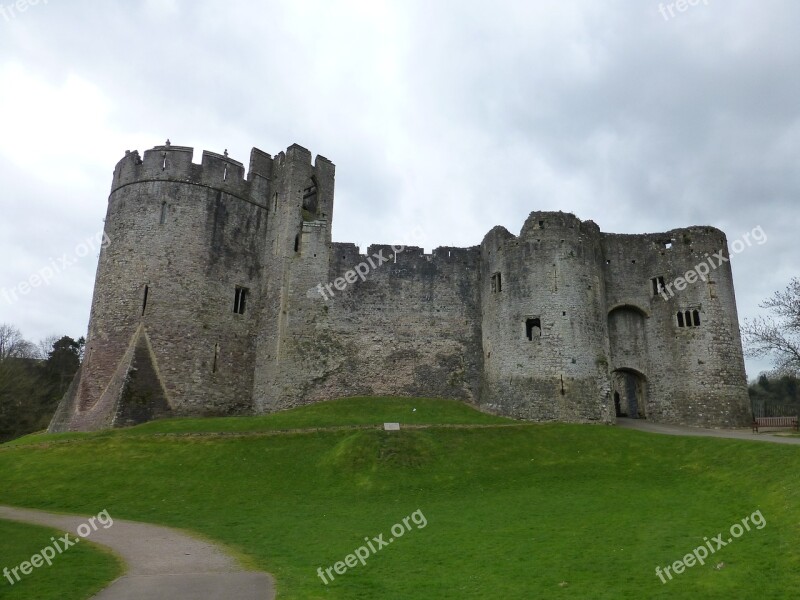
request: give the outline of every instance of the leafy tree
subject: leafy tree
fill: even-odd
[[[67,336],[61,337],[54,336],[35,345],[26,340],[17,328],[6,324],[0,324],[0,442],[46,428],[60,400],[66,391],[80,364],[83,352],[84,339],[75,340]]]
[[[54,342],[45,362],[43,368],[46,375],[53,383],[55,387],[54,393],[60,398],[66,391],[80,365],[85,339],[82,337],[77,341],[67,335]]]
[[[796,416],[800,411],[800,381],[796,376],[782,373],[774,373],[770,374],[761,374],[758,379],[749,385],[748,390],[754,410],[765,411],[771,413],[764,416]]]

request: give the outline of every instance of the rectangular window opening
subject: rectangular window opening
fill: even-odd
[[[690,328],[699,327],[701,324],[700,309],[691,309],[691,308],[676,312],[676,318],[677,316],[678,327],[683,328]]]
[[[526,335],[528,340],[532,341],[537,338],[541,338],[541,322],[540,318],[535,317],[526,319]]]
[[[665,281],[663,276],[659,276],[651,279],[652,288],[652,292],[653,296],[659,295],[665,288]]]
[[[216,373],[217,371],[219,354],[220,348],[218,343],[216,344],[215,344],[213,361],[212,372],[212,373]]]
[[[491,291],[494,293],[498,293],[502,291],[502,277],[500,272],[492,274],[491,283]]]
[[[246,306],[246,302],[249,291],[248,288],[237,286],[235,290],[234,312],[241,315],[244,314]]]
[[[160,217],[160,223],[161,225],[165,224],[167,213],[167,204],[166,202],[162,202]]]

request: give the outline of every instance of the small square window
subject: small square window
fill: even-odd
[[[540,338],[542,333],[541,328],[541,322],[540,318],[527,318],[526,321],[526,336],[528,340],[532,341],[537,338]]]

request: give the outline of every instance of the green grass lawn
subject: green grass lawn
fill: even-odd
[[[513,425],[521,422],[479,412],[462,402],[451,400],[395,398],[375,398],[355,397],[319,403],[296,409],[255,417],[197,418],[176,418],[153,421],[139,426],[90,434],[82,433],[49,434],[43,433],[26,436],[7,443],[6,446],[26,445],[65,440],[78,440],[88,438],[128,436],[158,433],[249,433],[314,428],[353,426],[377,426],[387,422],[401,422],[408,425]]]
[[[60,600],[64,598],[89,598],[123,573],[123,565],[117,557],[86,541],[51,559],[51,566],[44,563],[26,576],[18,570],[19,582],[12,573],[13,586],[5,576],[0,581],[0,598],[11,600]],[[6,568],[10,571],[24,561],[29,561],[33,555],[40,553],[43,548],[52,544],[51,537],[59,537],[62,533],[48,528],[9,521],[0,520],[0,569]]]
[[[390,599],[671,598],[795,598],[800,584],[800,452],[796,447],[730,440],[661,436],[597,425],[525,425],[468,429],[444,427],[387,432],[374,429],[235,436],[163,436],[169,432],[248,432],[311,427],[376,424],[388,421],[422,424],[502,424],[514,422],[481,414],[457,402],[352,398],[257,418],[168,420],[108,434],[65,434],[72,443],[41,444],[59,436],[32,436],[0,447],[0,503],[87,514],[108,510],[112,516],[187,528],[223,542],[248,558],[249,564],[276,575],[280,599]],[[758,509],[767,521],[764,529],[753,529],[717,552],[706,566],[695,566],[663,585],[654,567],[670,565],[715,536]],[[317,567],[329,568],[374,536],[392,537],[390,527],[419,509],[428,523],[409,532],[326,586],[317,576]],[[84,598],[65,589],[62,598]]]

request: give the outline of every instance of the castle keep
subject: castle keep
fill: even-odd
[[[253,148],[246,177],[243,165],[225,155],[203,152],[201,164],[192,164],[193,149],[166,144],[143,152],[127,152],[114,170],[105,228],[111,242],[100,253],[84,362],[52,421],[51,431],[90,430],[133,424],[160,417],[259,414],[343,396],[388,395],[461,399],[489,412],[538,421],[613,422],[617,413],[663,422],[715,426],[747,424],[749,405],[732,278],[728,262],[671,296],[659,291],[712,254],[728,248],[724,233],[707,225],[638,236],[602,233],[596,224],[562,212],[532,212],[517,237],[501,226],[490,230],[479,247],[441,247],[426,255],[422,248],[372,245],[363,256],[354,244],[331,242],[334,203],[334,164],[295,144],[275,157]],[[364,277],[321,294],[319,286],[334,282],[377,253],[387,260]]]

